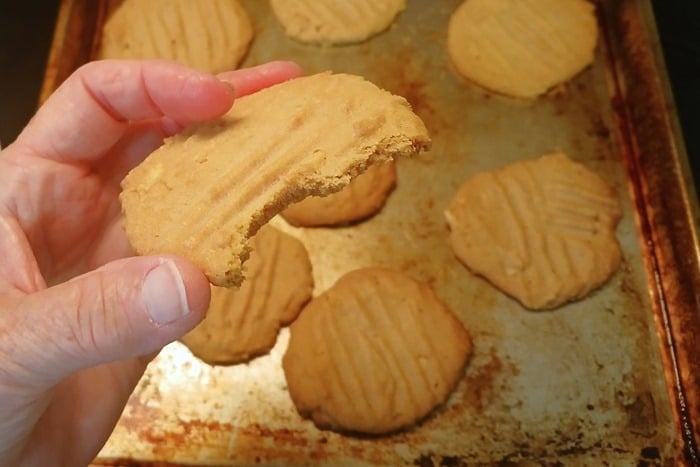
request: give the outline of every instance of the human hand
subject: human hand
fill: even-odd
[[[148,362],[161,347],[183,335],[202,319],[209,303],[209,285],[204,275],[186,260],[172,256],[129,257],[131,252],[120,223],[119,182],[128,171],[161,144],[164,137],[175,133],[189,123],[210,119],[227,112],[236,97],[302,74],[298,66],[288,62],[274,62],[253,68],[224,73],[216,77],[164,61],[105,61],[86,64],[67,79],[40,109],[15,142],[0,153],[0,465],[84,465],[90,462],[104,444]]]

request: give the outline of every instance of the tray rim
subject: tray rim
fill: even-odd
[[[700,465],[700,435],[697,424],[700,419],[700,388],[697,377],[700,367],[692,358],[700,349],[700,341],[689,336],[693,329],[700,329],[700,309],[694,293],[700,285],[700,266],[698,232],[700,213],[697,196],[674,99],[660,43],[651,1],[618,1],[616,14],[610,12],[605,20],[613,25],[605,30],[622,32],[623,37],[608,42],[617,46],[616,54],[627,62],[625,68],[620,61],[609,58],[616,79],[617,91],[622,98],[617,102],[618,124],[624,144],[628,147],[627,168],[638,225],[638,229],[650,290],[652,304],[666,376],[666,381],[683,445],[683,459],[677,460],[687,465]],[[655,156],[660,153],[669,157],[667,164],[655,164]],[[693,254],[684,254],[678,249],[691,243]],[[656,80],[638,80],[649,71]],[[679,190],[662,190],[669,185]],[[649,141],[660,136],[660,141]]]

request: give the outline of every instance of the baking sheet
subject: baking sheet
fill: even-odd
[[[444,49],[446,20],[461,0],[411,1],[390,30],[359,45],[330,48],[306,46],[285,38],[266,1],[242,1],[253,20],[257,36],[243,66],[275,59],[296,59],[309,73],[329,69],[363,75],[380,86],[406,97],[431,131],[434,146],[429,153],[398,163],[398,185],[381,214],[359,225],[333,229],[295,229],[276,218],[273,223],[301,239],[310,251],[318,295],[343,273],[362,266],[379,265],[395,268],[430,283],[466,325],[474,339],[474,354],[459,385],[446,404],[415,429],[382,438],[348,437],[320,430],[298,416],[287,393],[280,362],[289,334],[283,330],[272,352],[245,365],[217,368],[201,363],[179,342],[167,346],[149,367],[97,462],[113,463],[166,462],[208,464],[442,465],[524,463],[600,465],[669,465],[692,458],[693,427],[682,419],[692,412],[679,408],[678,394],[693,396],[697,388],[674,386],[674,372],[685,367],[674,359],[664,338],[680,334],[664,328],[652,258],[667,258],[647,243],[655,224],[649,221],[642,187],[646,172],[630,162],[636,120],[620,111],[620,74],[628,71],[619,58],[618,29],[640,19],[642,2],[599,2],[602,31],[594,65],[552,94],[533,102],[496,96],[460,78],[450,64]],[[617,232],[624,255],[623,265],[606,285],[586,299],[550,312],[530,312],[466,270],[451,254],[442,212],[458,186],[472,174],[560,149],[600,174],[615,188],[625,212]],[[86,13],[85,24],[100,24],[108,2],[102,2],[102,9]],[[629,15],[624,25],[610,22],[608,18]]]

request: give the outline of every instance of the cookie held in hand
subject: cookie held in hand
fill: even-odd
[[[403,156],[412,156],[430,147],[430,140],[426,127],[404,98],[393,95],[358,76],[326,72],[285,82],[236,100],[231,110],[225,116],[205,123],[193,125],[182,133],[170,138],[124,178],[120,197],[125,220],[125,232],[136,254],[172,253],[187,258],[203,271],[214,286],[238,286],[243,280],[242,265],[249,253],[248,239],[265,223],[289,205],[309,195],[323,195],[338,191],[371,164]]]

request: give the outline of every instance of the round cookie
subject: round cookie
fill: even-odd
[[[534,160],[518,162],[494,171],[479,173],[468,180],[458,189],[445,213],[450,232],[450,243],[456,255],[467,267],[531,309],[553,308],[572,300],[580,299],[604,283],[619,266],[622,254],[614,231],[623,213],[612,189],[595,173],[561,153],[553,153]]]
[[[299,412],[320,427],[336,430],[373,434],[387,433],[413,425],[446,400],[460,379],[471,348],[470,338],[462,324],[436,296],[427,284],[418,282],[399,272],[380,268],[367,268],[353,271],[340,278],[333,286],[310,302],[291,326],[290,341],[282,363],[290,394]]]
[[[253,36],[252,24],[244,8],[235,0],[124,0],[108,18],[104,25],[98,54],[99,58],[132,59],[146,59],[155,58],[175,60],[192,67],[214,73],[236,68],[247,51]]]
[[[397,16],[405,7],[405,0],[270,0],[274,14],[283,27],[286,35],[301,42],[314,44],[337,45],[361,42],[379,33],[389,27]]]
[[[346,224],[364,219],[377,213],[383,206],[396,183],[396,169],[394,160],[369,166],[366,171],[354,178],[348,185],[338,192],[325,196],[312,196],[290,206],[281,213],[282,217],[292,225],[303,227],[325,226]]]
[[[246,265],[247,277],[239,289],[232,288],[212,287],[211,303],[205,319],[180,340],[198,357],[209,364],[235,364],[268,352],[274,345],[280,327],[288,324],[296,318],[302,307],[311,297],[313,286],[310,261],[304,245],[297,239],[265,224],[252,239],[252,253]]]
[[[203,271],[214,286],[239,285],[243,278],[242,265],[249,251],[247,240],[265,223],[288,206],[310,195],[322,195],[338,191],[371,164],[403,156],[412,156],[429,147],[431,142],[426,127],[404,98],[393,95],[356,75],[321,73],[294,79],[240,98],[227,114],[217,119],[189,126],[185,131],[168,139],[122,180],[120,197],[127,237],[136,254],[173,253],[188,259]]]
[[[483,87],[512,97],[533,98],[544,93],[555,85],[565,82],[580,72],[593,61],[598,32],[594,5],[586,0],[465,0],[453,13],[448,24],[447,39],[447,48],[449,55],[460,74]]]

